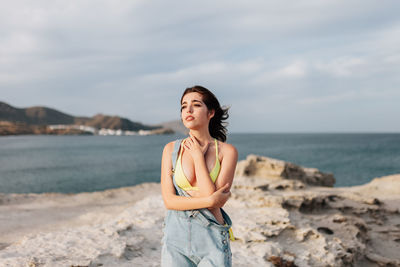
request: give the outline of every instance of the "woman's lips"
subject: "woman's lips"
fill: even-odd
[[[189,121],[194,120],[194,117],[193,116],[189,116],[185,118],[187,119],[185,120]]]

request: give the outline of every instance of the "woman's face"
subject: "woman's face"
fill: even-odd
[[[182,100],[181,107],[181,118],[185,127],[189,129],[198,129],[205,126],[208,128],[209,120],[213,117],[214,113],[213,111],[209,112],[207,107],[202,100],[202,94],[195,92],[190,92],[185,95]]]

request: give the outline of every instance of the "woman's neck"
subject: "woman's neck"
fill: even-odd
[[[200,145],[204,145],[205,143],[212,142],[214,140],[212,136],[209,134],[208,129],[205,133],[205,131],[202,131],[190,130],[191,134],[199,141]]]

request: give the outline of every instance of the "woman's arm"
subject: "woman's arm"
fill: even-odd
[[[237,149],[232,145],[230,144],[226,144],[225,142],[224,146],[223,157],[221,164],[221,168],[217,178],[215,182],[215,186],[216,190],[218,190],[224,186],[224,184],[228,183],[232,185],[234,177],[235,170],[237,165],[238,155]],[[219,206],[218,208],[212,207],[207,208],[212,212],[217,212],[218,214]],[[230,190],[230,187],[226,190]]]
[[[174,142],[170,142],[164,147],[163,151],[161,169],[161,187],[164,204],[167,209],[184,210],[189,210],[194,209],[222,207],[231,195],[231,192],[225,189],[230,185],[225,185],[225,187],[222,187],[211,195],[199,197],[190,197],[180,196],[176,195],[175,190],[172,179],[172,153]]]
[[[221,168],[215,183],[213,183],[209,174],[205,161],[204,157],[199,157],[194,160],[195,166],[196,177],[198,177],[198,186],[200,190],[196,193],[196,197],[205,197],[209,196],[222,187],[227,183],[232,184],[237,163],[238,155],[237,149],[233,145],[229,144],[224,144],[223,159],[221,163]],[[212,183],[212,187],[208,184]]]
[[[224,143],[223,146],[223,151],[221,151],[223,155],[223,158],[222,158],[220,171],[217,178],[215,182],[215,186],[216,190],[218,190],[228,183],[228,184],[232,185],[237,164],[238,156],[238,152],[236,148],[231,144]],[[230,185],[228,189],[229,191],[230,189]]]
[[[182,142],[184,146],[185,146],[192,158],[195,166],[195,172],[197,179],[197,186],[199,190],[192,193],[192,196],[199,197],[206,197],[211,195],[227,183],[231,185],[233,180],[238,158],[238,153],[235,147],[230,144],[224,143],[223,148],[220,152],[224,155],[221,164],[221,168],[215,183],[212,180],[208,171],[205,159],[204,153],[207,149],[205,146],[201,147],[196,138],[189,132],[190,136]]]

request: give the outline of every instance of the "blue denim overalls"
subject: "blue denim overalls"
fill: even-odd
[[[232,221],[226,212],[221,208],[222,215],[227,225],[221,225],[207,208],[192,210],[167,210],[167,214],[164,220],[163,229],[161,260],[161,267],[202,266],[213,266],[224,267],[232,266],[232,255],[230,247],[229,229],[232,225]],[[173,169],[174,171],[177,155],[182,139],[177,139],[174,148],[172,155]],[[191,197],[175,183],[175,174],[173,174],[173,181],[177,195]]]

